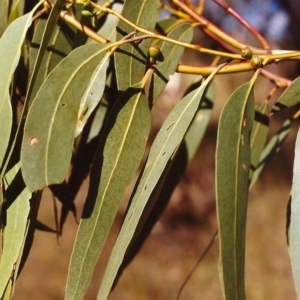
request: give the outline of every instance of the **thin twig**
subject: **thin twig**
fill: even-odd
[[[209,243],[200,257],[188,275],[181,286],[178,292],[176,300],[180,300],[179,299],[184,288],[191,277],[195,271],[196,269],[204,258],[214,243],[216,238],[218,234],[218,229],[214,234]]]
[[[255,36],[256,39],[260,42],[264,49],[268,51],[268,53],[271,49],[271,48],[269,44],[263,36],[251,25],[239,14],[231,7],[228,4],[225,0],[214,0],[214,2],[224,9],[224,10],[230,14],[239,22],[251,33]]]

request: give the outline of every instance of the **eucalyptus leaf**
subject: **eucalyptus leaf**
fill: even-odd
[[[155,100],[165,87],[169,80],[169,76],[175,72],[180,59],[183,53],[184,48],[173,44],[168,42],[164,42],[161,47],[161,52],[153,73],[152,80],[149,93],[149,97],[151,101]],[[184,23],[175,27],[168,35],[168,37],[179,41],[188,43],[192,41],[193,35],[193,28],[190,23]]]
[[[49,42],[51,39],[53,32],[55,29],[57,25],[56,25],[60,15],[60,13],[65,3],[65,0],[56,0],[50,12],[50,14],[47,20],[42,37],[36,58],[33,70],[32,71],[27,93],[27,106],[29,106],[30,99],[32,95],[32,90],[36,84],[35,83],[36,78],[45,53]]]
[[[193,119],[188,129],[184,138],[185,143],[187,150],[187,157],[188,163],[190,163],[200,145],[206,131],[209,122],[213,107],[215,95],[214,97],[214,91],[213,82],[211,82],[208,87],[200,103],[198,110]]]
[[[11,23],[2,36],[0,40],[0,70],[1,68],[0,77],[0,120],[1,128],[0,151],[0,168],[3,163],[4,156],[7,148],[11,132],[12,122],[12,110],[10,100],[9,88],[16,68],[20,59],[21,49],[23,43],[28,29],[30,27],[33,14],[38,7],[37,4],[34,9],[29,13],[17,19]]]
[[[205,89],[215,74],[213,72],[199,88],[190,93],[179,102],[170,113],[164,123],[157,135],[153,143],[148,156],[146,164],[141,174],[131,200],[130,205],[117,239],[112,251],[97,297],[98,300],[106,299],[109,293],[130,242],[133,236],[143,211],[167,164],[170,160],[181,142],[187,129],[197,110]]]
[[[254,116],[254,98],[253,91],[254,77],[251,81],[240,86],[230,97],[224,107],[220,117],[218,130],[216,160],[216,196],[220,243],[220,274],[223,293],[226,300],[245,299],[244,273],[246,217],[249,179],[249,172],[251,163],[250,142],[250,137]]]
[[[274,105],[273,109],[272,107],[272,112],[275,113],[282,110],[283,109],[293,106],[300,102],[300,77],[297,77],[291,84],[282,94]]]
[[[298,131],[295,148],[295,153],[293,174],[293,178],[291,204],[290,228],[289,229],[289,245],[291,260],[292,271],[296,290],[299,299],[300,293],[300,234],[299,236],[300,228],[300,217],[299,219],[300,211],[300,134],[298,129]]]
[[[139,43],[127,43],[121,46],[115,53],[115,64],[118,86],[119,90],[123,91],[129,87],[141,81],[145,73],[147,61],[147,51],[150,44],[150,39],[147,39],[138,44]],[[122,12],[123,17],[124,17],[137,25],[143,28],[150,30],[154,29],[158,14],[158,9],[160,4],[160,0],[154,0],[150,1],[146,0],[126,0]],[[132,27],[120,19],[117,29],[117,40],[119,40],[135,30]],[[140,33],[135,36],[141,35]]]
[[[257,180],[263,169],[270,160],[280,149],[283,143],[289,134],[291,130],[291,126],[293,119],[294,118],[290,118],[285,120],[279,129],[276,133],[270,140],[263,150],[260,157],[259,162],[252,176],[250,188],[252,187]]]
[[[269,130],[269,111],[268,109],[269,101],[265,100],[259,108],[255,110],[255,116],[253,128],[251,135],[251,167],[250,171],[249,178],[251,182],[249,187],[252,187],[252,177],[255,170],[257,169],[262,152],[266,143],[267,137]]]
[[[102,66],[105,70],[107,67],[107,61],[110,57],[110,45],[89,44],[75,49],[64,59],[59,63],[55,69],[51,72],[42,86],[39,90],[29,110],[25,125],[21,151],[21,159],[22,171],[26,184],[32,192],[52,184],[57,184],[63,181],[66,175],[69,165],[72,153],[75,131],[78,120],[83,116],[79,115],[80,103],[94,71],[97,66]],[[103,76],[102,81],[105,82],[106,76]],[[98,87],[102,88],[102,84]]]
[[[89,191],[77,234],[69,269],[66,299],[82,299],[89,283],[95,266],[106,239],[126,187],[132,178],[140,163],[145,149],[146,143],[150,129],[150,113],[147,99],[143,90],[144,82],[126,90],[117,101],[110,116],[107,128],[107,137],[102,145],[98,148],[91,171]]]
[[[31,193],[25,186],[20,173],[20,164],[18,163],[4,176],[4,181],[6,204],[9,205],[6,212],[6,224],[3,235],[3,250],[0,262],[0,295],[3,295],[7,285],[10,280],[12,275],[15,270],[15,265],[19,257],[23,244],[28,215],[30,210],[29,201],[31,197]]]

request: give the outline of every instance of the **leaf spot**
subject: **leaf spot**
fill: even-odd
[[[64,107],[67,105],[64,103],[62,103],[61,106]]]
[[[247,171],[247,167],[245,163],[242,163],[242,168],[245,170],[243,171]]]
[[[174,124],[173,122],[167,129],[166,131],[168,131]]]
[[[144,188],[145,191],[147,188],[147,184]]]
[[[244,117],[243,122],[243,127],[246,127],[247,125],[247,119],[248,118]]]
[[[37,138],[35,137],[31,138],[29,141],[29,145],[32,146],[38,143],[39,142]]]
[[[164,156],[166,153],[167,152],[163,152],[162,156]]]

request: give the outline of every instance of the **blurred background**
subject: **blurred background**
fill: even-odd
[[[109,299],[114,300],[150,299],[173,300],[218,300],[222,298],[218,272],[218,238],[216,237],[210,249],[201,262],[196,266],[197,262],[211,241],[217,230],[215,205],[214,172],[217,123],[221,109],[233,90],[250,78],[253,73],[249,73],[215,77],[213,84],[215,103],[211,120],[204,139],[193,160],[179,179],[179,183],[172,194],[171,199],[137,256],[124,272]],[[269,162],[258,181],[250,192],[247,225],[246,258],[246,288],[248,300],[267,300],[296,299],[292,276],[286,236],[286,219],[287,205],[291,188],[295,138],[299,125],[295,123],[289,136],[279,153]],[[63,300],[69,260],[78,224],[70,213],[60,238],[54,233],[37,230],[31,252],[16,285],[15,299],[26,300],[35,297],[42,300]],[[227,2],[268,39],[274,49],[299,50],[300,4],[298,0],[231,0]],[[179,100],[196,77],[192,75],[175,74],[172,78],[165,91],[155,103],[153,110],[153,136],[166,115]],[[131,187],[129,187],[93,276],[92,282],[85,298],[89,300],[96,299],[97,292],[110,251],[120,227]],[[234,37],[243,42],[249,41],[249,34],[238,23],[211,0],[205,0],[205,15]],[[41,222],[54,229],[56,225],[55,214],[60,212],[60,204],[54,197],[50,190],[45,189],[38,218]],[[267,67],[276,73],[291,79],[299,76],[299,64],[290,62]],[[266,99],[272,85],[265,79],[260,79],[255,87],[257,105]],[[293,108],[271,117],[270,123],[270,137],[277,130],[286,117],[292,115]],[[183,62],[202,65],[207,65],[211,59],[189,51],[183,56]],[[87,193],[88,178],[86,178],[75,201],[79,219]],[[212,43],[199,30],[195,30],[195,41],[203,45]],[[278,93],[269,102],[275,103]],[[185,283],[186,277],[190,275],[189,280]]]

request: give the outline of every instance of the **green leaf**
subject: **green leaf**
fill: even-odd
[[[38,4],[31,12],[17,19],[12,23],[10,25],[4,33],[0,40],[0,66],[1,70],[0,75],[0,120],[1,128],[0,151],[0,167],[1,167],[8,144],[10,136],[12,123],[12,110],[10,100],[9,89],[14,72],[18,64],[20,57],[22,44],[23,44],[27,31],[31,24],[31,20],[34,13],[38,6]]]
[[[103,68],[103,75],[107,65],[107,61],[110,57],[110,45],[89,44],[76,49],[68,56],[60,62],[58,66],[51,72],[37,94],[29,110],[25,125],[21,153],[21,159],[22,171],[26,184],[31,191],[37,190],[49,185],[59,183],[63,181],[68,169],[72,152],[76,125],[78,121],[78,114],[81,100],[90,81],[93,77],[94,71],[96,67]],[[102,81],[106,82],[104,75]],[[102,88],[102,84],[98,87]]]
[[[175,72],[180,59],[183,53],[184,48],[173,44],[168,42],[164,42],[161,47],[160,59],[158,59],[157,64],[154,70],[149,94],[150,93],[149,97],[151,101],[155,100],[165,87],[169,80],[169,76]],[[174,28],[168,35],[168,37],[179,41],[188,43],[192,41],[193,35],[193,28],[190,23],[183,23]]]
[[[246,219],[249,178],[249,173],[251,161],[250,144],[250,137],[254,116],[254,103],[253,86],[256,76],[249,82],[244,84],[233,93],[224,107],[220,117],[217,142],[216,165],[216,189],[217,211],[219,227],[220,245],[220,275],[225,299],[231,300],[236,299],[245,299],[244,274],[245,241]]]
[[[150,44],[150,39],[142,41],[140,44],[132,43],[127,43],[121,46],[115,53],[115,63],[118,86],[119,90],[123,91],[129,87],[141,81],[145,72],[147,61],[147,51]],[[153,30],[157,19],[158,9],[160,4],[160,0],[154,0],[150,1],[146,0],[127,0],[124,5],[122,15],[127,19],[139,26],[146,29]],[[134,31],[132,27],[120,19],[117,30],[117,40],[121,39],[128,34]]]
[[[250,187],[252,187],[257,180],[259,176],[263,169],[270,160],[280,149],[283,143],[287,137],[291,130],[291,126],[293,119],[294,118],[290,118],[290,119],[285,120],[280,128],[276,133],[270,140],[267,145],[262,152],[259,161],[255,170],[253,174]]]
[[[184,139],[187,150],[187,159],[190,163],[200,145],[206,131],[210,118],[213,107],[214,101],[214,93],[212,83],[210,83],[205,94],[202,99],[199,108],[188,129]]]
[[[35,96],[36,92],[32,95],[33,88],[36,87],[36,91],[44,80],[43,76],[39,76],[39,81],[35,82],[47,48],[49,42],[55,29],[57,26],[57,22],[64,4],[65,4],[65,0],[56,0],[50,12],[49,18],[47,19],[43,32],[41,40],[39,40],[40,44],[36,56],[34,52],[34,56],[36,57],[33,69],[30,73],[31,77],[30,76],[30,81],[27,93],[27,105],[29,108],[31,100]],[[46,65],[49,65],[49,60],[45,59]],[[47,73],[44,74],[47,75]]]
[[[291,84],[282,94],[274,105],[272,109],[272,113],[275,113],[282,110],[283,109],[293,106],[299,103],[300,91],[300,77],[297,77]]]
[[[0,295],[3,295],[7,285],[15,269],[15,265],[19,257],[21,249],[23,245],[25,232],[29,210],[30,210],[29,201],[31,197],[31,193],[25,186],[22,180],[20,169],[20,164],[18,163],[5,175],[4,180],[6,203],[8,206],[6,214],[6,225],[4,229],[4,233],[3,250],[0,263]]]
[[[100,27],[98,31],[96,32],[101,36],[102,36],[112,42],[116,41],[116,33],[117,35],[116,29],[119,19],[115,16],[111,14],[104,14],[99,18],[98,23],[100,23]],[[120,13],[122,12],[123,5],[120,3],[112,3],[112,5],[111,9]],[[88,43],[95,43],[94,39],[90,39],[89,38]]]
[[[82,299],[89,283],[92,273],[109,231],[126,187],[129,183],[138,167],[144,152],[146,143],[150,129],[150,113],[147,100],[144,94],[142,84],[139,84],[134,87],[127,89],[121,96],[114,107],[109,119],[109,124],[107,130],[108,134],[104,145],[97,150],[91,172],[90,187],[83,214],[78,231],[69,269],[69,273],[66,299]]]
[[[255,110],[255,118],[253,128],[251,135],[251,167],[249,175],[250,182],[250,189],[254,183],[252,180],[253,175],[258,166],[261,155],[265,146],[269,129],[269,116],[268,118],[269,111],[268,109],[269,101],[265,100],[259,109]]]
[[[99,300],[106,299],[109,293],[130,242],[133,236],[139,221],[147,202],[158,182],[167,164],[170,160],[181,142],[187,129],[197,110],[204,91],[208,84],[215,74],[213,73],[199,88],[190,93],[179,102],[170,113],[164,123],[157,135],[150,150],[147,162],[141,174],[134,194],[132,197],[130,206],[115,244],[112,251],[97,298]]]
[[[298,131],[295,148],[295,155],[293,173],[293,179],[291,203],[290,227],[289,230],[289,245],[291,260],[292,271],[296,290],[299,299],[300,293],[300,237],[299,233],[300,227],[300,217],[299,219],[300,211],[300,131]]]

